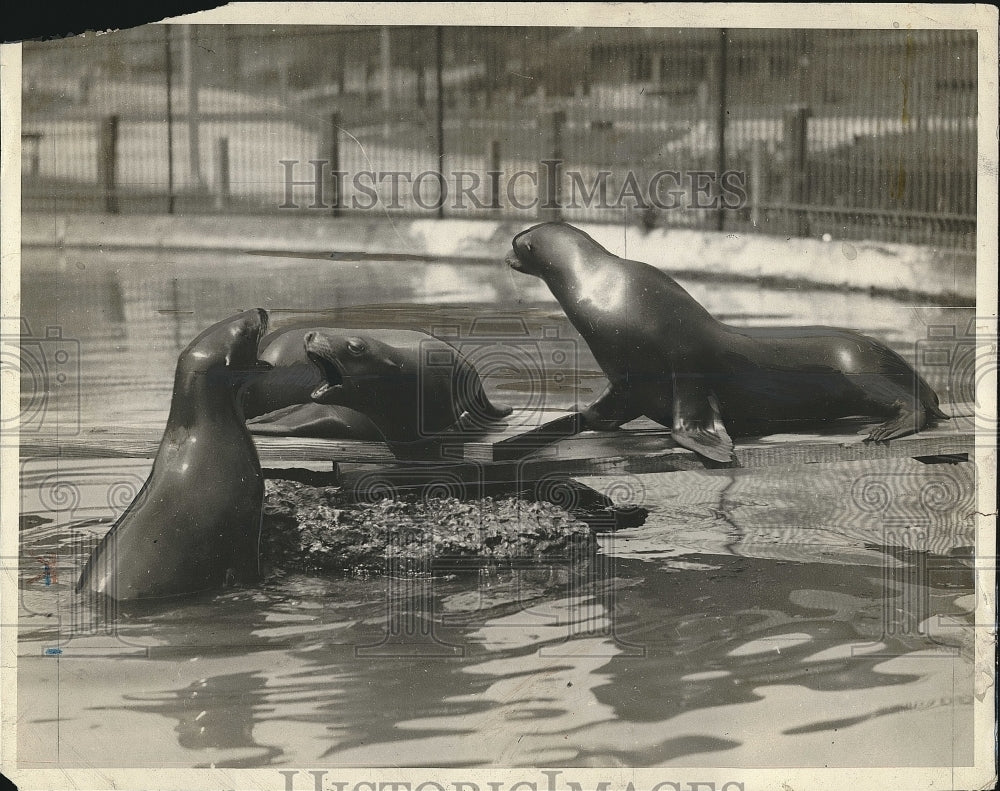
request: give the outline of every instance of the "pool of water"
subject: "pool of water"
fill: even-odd
[[[912,460],[802,468],[674,473],[642,486],[638,496],[650,513],[642,525],[601,535],[598,555],[502,569],[448,570],[421,577],[275,574],[257,587],[186,599],[167,606],[109,608],[77,597],[71,589],[88,550],[127,505],[149,472],[149,461],[22,459],[17,759],[22,766],[250,767],[263,766],[951,766],[972,764],[974,480],[971,464],[925,464]],[[467,349],[507,350],[483,363],[489,395],[522,407],[564,408],[592,399],[604,382],[586,347],[538,285],[497,265],[458,277],[446,267],[377,264],[356,267],[239,255],[29,253],[23,261],[23,312],[32,341],[25,346],[22,416],[29,430],[51,437],[96,425],[163,428],[177,353],[201,328],[242,308],[270,307],[277,325],[305,310],[330,310],[347,326],[409,326],[460,339]],[[859,295],[690,282],[686,287],[715,315],[734,324],[828,324],[855,327],[883,339],[917,364],[946,402],[968,391],[961,369],[923,363],[921,346],[950,326],[959,342],[973,311],[896,302]],[[56,388],[37,387],[58,371],[67,374]],[[587,484],[609,491],[616,481],[591,477]]]

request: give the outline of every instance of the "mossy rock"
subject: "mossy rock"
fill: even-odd
[[[597,545],[591,527],[568,511],[551,503],[530,501],[515,496],[466,500],[450,497],[393,497],[370,502],[355,502],[339,487],[316,487],[293,481],[267,480],[264,505],[265,557],[272,567],[361,572],[424,573],[433,571],[435,566],[477,566],[563,559],[592,553]]]

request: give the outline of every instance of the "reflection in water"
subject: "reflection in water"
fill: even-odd
[[[882,609],[919,600],[908,593],[907,563],[891,570],[887,583],[864,567],[689,553],[690,568],[623,558],[572,568],[553,566],[436,579],[409,600],[395,595],[391,602],[405,622],[433,619],[433,627],[414,631],[418,643],[426,632],[463,651],[461,656],[364,655],[357,647],[378,644],[385,632],[389,584],[383,579],[284,577],[255,590],[189,600],[171,610],[134,608],[119,614],[120,635],[132,643],[150,640],[149,661],[123,665],[119,700],[97,705],[81,689],[67,689],[63,708],[110,713],[120,710],[172,719],[177,746],[204,756],[197,765],[244,766],[302,762],[306,756],[332,766],[388,764],[458,766],[491,764],[651,766],[701,753],[718,753],[753,744],[751,733],[669,728],[686,714],[764,705],[763,688],[792,685],[806,701],[811,691],[841,694],[914,687],[928,674],[918,663],[909,673],[884,669],[889,658],[930,651],[942,656],[931,663],[965,666],[969,660],[959,634],[917,633],[886,637]],[[904,691],[897,709],[882,707],[835,719],[816,709],[803,724],[783,723],[783,733],[819,733],[921,707]],[[945,574],[969,583],[966,567],[937,559]],[[963,614],[947,597],[936,596],[933,614]],[[28,643],[44,638],[30,627],[21,638]],[[166,677],[154,668],[173,668]]]
[[[262,691],[267,679],[255,671],[208,677],[192,683],[185,689],[152,698],[124,696],[133,711],[156,713],[177,720],[176,730],[178,742],[182,747],[197,750],[224,750],[240,753],[248,752],[245,757],[227,759],[214,765],[236,768],[262,766],[273,763],[283,752],[279,747],[258,745],[253,736],[253,728],[261,712],[257,711],[262,701]]]
[[[443,574],[414,580],[277,574],[257,588],[191,598],[163,605],[94,610],[71,592],[88,547],[106,531],[147,475],[150,463],[71,461],[25,461],[22,470],[18,758],[27,766],[100,765],[252,767],[266,765],[554,766],[755,765],[955,765],[970,760],[972,532],[971,465],[925,467],[913,461],[828,467],[800,483],[801,470],[672,474],[642,485],[640,501],[650,512],[644,524],[601,537],[604,554],[572,562]],[[36,334],[55,323],[80,344],[80,423],[163,427],[177,353],[204,325],[253,304],[277,309],[276,326],[302,311],[373,301],[371,295],[413,303],[436,301],[420,269],[394,268],[391,289],[375,266],[347,271],[328,264],[270,261],[281,277],[247,278],[248,258],[220,255],[209,269],[189,256],[128,262],[122,254],[102,254],[72,278],[25,279],[25,312]],[[908,357],[928,324],[967,323],[967,312],[901,306],[855,295],[791,293],[698,284],[691,290],[714,314],[775,312],[764,322],[855,325],[858,317]],[[482,298],[477,278],[493,281],[498,297],[489,309],[521,320],[526,342],[552,328],[561,340],[576,337],[558,310],[541,301],[528,283],[478,270],[466,286]],[[346,324],[455,329],[468,336],[482,307],[410,305],[340,310]],[[552,407],[587,400],[602,383],[587,349],[578,345],[558,389]],[[486,383],[509,400],[522,384],[498,374]],[[59,575],[39,578],[37,557],[49,558]],[[923,371],[945,397],[947,372]],[[65,393],[50,408],[77,407]],[[478,333],[500,332],[480,322]]]

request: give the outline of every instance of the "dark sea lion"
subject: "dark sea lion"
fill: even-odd
[[[668,275],[653,266],[613,255],[582,231],[564,223],[544,223],[515,235],[508,263],[513,269],[542,278],[589,346],[609,381],[609,387],[582,413],[586,428],[613,429],[643,414],[669,428],[676,443],[720,463],[734,460],[730,433],[752,435],[850,416],[874,416],[888,420],[871,430],[869,440],[884,441],[919,431],[931,420],[948,417],[938,407],[938,396],[905,360],[883,344],[854,330],[819,326],[763,328],[736,328],[717,321]]]
[[[263,476],[254,444],[245,426],[237,392],[247,373],[262,367],[257,358],[258,345],[268,326],[267,312],[255,309],[236,315],[203,331],[178,357],[169,418],[149,477],[138,495],[93,552],[76,587],[122,600],[168,597],[251,581],[258,577],[258,553],[263,495]]]
[[[507,416],[513,411],[510,406],[492,404],[485,392],[477,370],[450,344],[420,332],[400,330],[359,330],[343,332],[331,329],[315,329],[304,334],[304,350],[323,380],[310,395],[315,404],[344,406],[361,411],[375,424],[386,441],[394,447],[422,442],[463,420],[482,426]]]
[[[308,325],[282,328],[267,335],[262,341],[258,355],[259,359],[270,364],[272,369],[248,381],[242,395],[244,411],[248,428],[254,434],[278,436],[295,436],[365,440],[380,440],[382,436],[375,424],[359,411],[343,406],[313,404],[310,394],[323,382],[320,372],[305,354],[304,337],[307,332],[324,329],[340,332],[354,332],[347,329]],[[370,330],[376,334],[390,331]]]

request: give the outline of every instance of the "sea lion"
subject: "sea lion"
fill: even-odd
[[[874,416],[888,420],[871,430],[868,440],[883,441],[919,431],[931,420],[948,417],[939,409],[937,395],[905,360],[882,343],[852,330],[820,326],[761,328],[731,327],[716,320],[668,275],[653,266],[615,256],[579,229],[564,223],[544,223],[515,235],[507,262],[513,269],[542,278],[587,343],[609,381],[609,387],[582,413],[586,428],[613,429],[643,414],[669,428],[676,443],[720,463],[735,461],[730,433],[751,435],[850,416]]]
[[[258,354],[259,359],[270,364],[272,369],[248,380],[241,396],[248,428],[254,434],[277,436],[294,436],[366,440],[381,440],[383,434],[362,412],[343,406],[313,404],[310,394],[323,382],[320,372],[306,355],[303,338],[307,332],[324,329],[339,332],[353,332],[346,329],[310,325],[283,328],[270,333],[262,340]],[[384,330],[370,330],[374,333],[392,333]]]
[[[344,406],[363,412],[376,426],[386,441],[395,450],[424,442],[462,420],[481,426],[508,416],[513,411],[509,405],[493,405],[486,394],[477,370],[450,344],[420,332],[400,330],[337,330],[319,328],[304,334],[304,351],[323,381],[310,393],[314,404]]]
[[[266,311],[254,308],[218,323],[198,335],[178,357],[169,417],[153,466],[144,487],[90,556],[77,585],[77,591],[86,590],[120,600],[168,597],[254,580],[259,576],[258,555],[263,495],[263,477],[255,446],[246,428],[236,393],[247,373],[265,367],[257,359],[258,345],[269,323]]]

